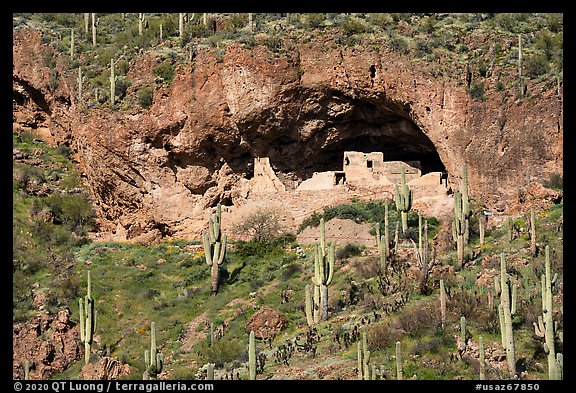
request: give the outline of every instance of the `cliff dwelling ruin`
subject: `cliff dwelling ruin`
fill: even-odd
[[[416,179],[423,178],[420,161],[416,160],[408,161],[385,161],[383,152],[371,152],[367,153],[355,151],[344,151],[341,170],[314,172],[311,178],[304,180],[296,187],[296,191],[311,191],[344,189],[349,185],[360,188],[373,188],[384,187],[393,190],[394,184],[401,184],[401,171],[403,167],[407,183],[417,186],[421,184],[442,186],[444,192],[448,185],[445,179],[445,172],[439,171],[430,172],[424,175],[424,181],[415,182]],[[254,162],[254,176],[250,181],[250,193],[261,194],[284,192],[288,189],[277,175],[271,165],[268,157],[255,157]]]

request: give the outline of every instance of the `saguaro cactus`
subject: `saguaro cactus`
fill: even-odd
[[[411,208],[412,204],[412,190],[408,186],[406,182],[405,170],[404,167],[401,167],[401,189],[396,183],[395,192],[395,202],[397,210],[400,212],[402,224],[402,233],[405,234],[408,228],[407,220],[408,214]]]
[[[30,363],[28,359],[26,359],[24,369],[24,380],[30,380],[29,372],[30,368]]]
[[[91,13],[92,27],[92,40],[93,46],[96,46],[97,42],[96,41],[96,25],[97,27],[96,19],[96,15],[95,13]]]
[[[462,213],[462,195],[457,189],[454,193],[454,220],[452,224],[452,231],[453,239],[456,243],[457,249],[457,257],[459,265],[463,268],[464,260],[464,244],[465,220]]]
[[[221,205],[218,203],[215,214],[209,219],[209,234],[204,229],[202,232],[203,243],[205,254],[205,258],[208,265],[211,266],[211,285],[212,295],[216,295],[218,291],[219,279],[219,266],[223,263],[226,251],[227,240],[227,236],[221,234]]]
[[[464,220],[464,246],[468,245],[469,239],[469,219],[472,214],[472,211],[470,207],[468,190],[468,186],[467,165],[463,163],[462,174],[462,184],[461,188],[462,198],[462,213]]]
[[[486,217],[481,211],[479,214],[478,220],[479,226],[479,241],[480,247],[484,245],[485,234],[486,222]]]
[[[464,163],[462,173],[462,178],[461,191],[456,190],[454,193],[454,210],[453,233],[453,238],[457,245],[457,255],[460,266],[463,267],[464,257],[464,247],[468,244],[469,234],[469,218],[472,213],[469,202],[468,189],[467,167]]]
[[[466,347],[467,342],[466,327],[466,320],[465,316],[461,316],[460,323],[460,335],[463,346]]]
[[[441,323],[441,327],[444,328],[446,321],[446,293],[445,288],[444,281],[442,278],[440,281],[440,295],[439,293],[440,299],[440,307]]]
[[[320,286],[313,285],[314,289],[313,288],[314,293],[312,294],[311,290],[310,285],[305,285],[305,311],[308,325],[311,327],[315,326],[320,320]]]
[[[390,254],[389,245],[390,247],[389,238],[389,232],[388,209],[388,204],[386,201],[385,205],[384,224],[384,233],[382,236],[379,224],[376,228],[376,232],[377,244],[380,255],[380,264],[382,275],[386,272],[387,263],[387,259]]]
[[[553,286],[558,278],[557,273],[552,278],[551,273],[549,253],[549,245],[545,246],[545,274],[541,276],[542,292],[542,307],[543,315],[538,317],[538,323],[534,322],[535,332],[537,336],[544,338],[543,347],[547,355],[549,375],[549,379],[554,380],[562,379],[562,367],[563,360],[561,355],[559,360],[555,351],[555,337],[558,332],[553,320],[553,304],[552,300],[553,294]]]
[[[91,275],[90,271],[87,271],[87,294],[84,299],[79,298],[80,329],[80,340],[84,343],[85,351],[85,364],[89,363],[91,351],[91,346],[93,341],[93,337],[96,330],[97,314],[94,308],[94,299],[92,298],[91,287]]]
[[[413,245],[418,263],[420,264],[423,277],[423,283],[425,283],[427,279],[428,275],[430,259],[427,224],[427,220],[424,220],[424,225],[422,225],[422,218],[419,212],[419,245],[417,249],[415,242],[411,239],[410,239]]]
[[[397,376],[397,380],[403,380],[402,356],[401,349],[401,342],[397,340],[396,345],[396,362]]]
[[[516,376],[516,369],[515,348],[513,332],[512,317],[510,281],[506,269],[506,263],[504,253],[501,253],[501,261],[500,268],[501,272],[500,279],[500,287],[501,291],[500,296],[501,315],[500,319],[501,323],[501,331],[503,344],[506,351],[506,356],[510,377],[513,378]]]
[[[530,251],[533,257],[537,256],[536,237],[535,215],[535,213],[534,208],[531,208],[530,215],[530,232],[529,230],[530,236]]]
[[[70,54],[70,58],[73,59],[75,51],[73,50],[75,49],[74,44],[74,30],[72,27],[71,31]]]
[[[90,13],[84,13],[84,19],[85,33],[88,34],[89,30]]]
[[[315,244],[315,272],[312,281],[314,285],[320,287],[320,320],[326,320],[328,312],[328,287],[332,282],[334,269],[335,253],[335,243],[332,242],[328,247],[326,247],[325,240],[325,229],[324,218],[320,218],[320,244]]]
[[[485,359],[484,346],[483,337],[479,335],[479,379],[481,380],[485,380]]]
[[[252,380],[256,380],[256,358],[255,339],[255,335],[253,331],[251,331],[249,335],[249,349],[248,353],[249,357],[249,379]]]
[[[144,13],[139,13],[138,20],[138,25],[139,35],[141,36],[143,33],[143,25],[145,18]]]
[[[82,87],[84,79],[82,72],[81,66],[79,66],[78,69],[78,76],[77,80],[78,84],[78,102],[81,102],[82,100]]]
[[[162,371],[164,358],[162,354],[158,351],[157,347],[156,336],[156,331],[155,322],[151,322],[151,339],[150,350],[145,350],[144,357],[145,355],[145,362],[146,368],[145,373],[149,379],[154,379]]]
[[[367,340],[367,336],[366,332],[362,332],[362,340],[357,342],[358,378],[360,380],[368,380],[372,379],[370,364],[370,352],[368,349]]]
[[[214,372],[215,364],[213,363],[208,363],[207,366],[207,375],[206,379],[209,380],[214,380]]]
[[[114,69],[114,62],[113,57],[110,61],[110,67],[111,71],[110,80],[110,98],[111,106],[113,109],[115,102],[115,83],[116,79]]]

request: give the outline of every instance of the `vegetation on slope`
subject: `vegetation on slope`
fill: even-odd
[[[56,88],[62,79],[76,80],[80,67],[83,75],[83,100],[88,107],[106,106],[120,111],[152,105],[154,89],[171,83],[177,67],[184,64],[193,65],[196,50],[209,49],[220,62],[228,44],[235,43],[251,48],[257,45],[265,45],[273,56],[282,55],[292,60],[293,43],[319,42],[330,36],[341,49],[362,46],[378,49],[384,47],[406,55],[414,62],[424,63],[433,77],[447,77],[467,84],[468,93],[475,99],[485,100],[488,93],[502,91],[513,99],[536,97],[546,91],[559,89],[563,78],[563,15],[556,13],[365,13],[345,14],[334,13],[286,14],[257,13],[253,14],[104,13],[96,15],[96,45],[93,45],[91,17],[86,25],[84,13],[53,13],[13,14],[14,28],[31,27],[42,30],[44,41],[53,51],[42,60],[52,68],[51,88]],[[155,81],[132,89],[134,80],[128,75],[137,58],[148,52],[156,55]],[[112,107],[110,96],[111,59],[115,65],[115,99]],[[55,56],[60,55],[69,68],[57,70]],[[183,29],[180,33],[179,15],[183,18]],[[466,77],[456,77],[463,72],[469,73]],[[535,87],[527,89],[528,83]]]
[[[506,224],[487,227],[484,245],[479,245],[477,220],[471,220],[471,234],[464,265],[459,265],[453,244],[444,248],[439,240],[452,237],[437,219],[428,216],[429,239],[436,242],[426,286],[410,240],[418,241],[417,216],[409,211],[409,231],[399,238],[398,251],[390,258],[388,270],[383,273],[376,248],[355,249],[350,244],[337,244],[334,279],[329,288],[329,318],[310,329],[305,316],[304,286],[310,283],[314,270],[313,247],[295,244],[294,236],[246,242],[231,242],[222,268],[219,293],[212,297],[210,289],[210,271],[201,245],[184,240],[172,240],[153,245],[90,241],[87,236],[95,221],[93,210],[70,160],[67,146],[52,149],[26,132],[12,137],[16,158],[13,169],[13,321],[27,320],[41,307],[52,313],[65,307],[71,308],[73,321],[79,322],[78,298],[85,294],[87,271],[91,271],[93,295],[99,316],[92,362],[107,352],[132,366],[131,378],[141,378],[145,368],[143,352],[149,346],[150,322],[156,323],[158,345],[165,357],[164,378],[181,379],[196,378],[205,363],[215,363],[219,375],[248,378],[246,321],[263,305],[274,308],[288,323],[273,340],[257,343],[258,353],[266,355],[257,378],[356,378],[357,343],[365,332],[372,363],[388,378],[396,378],[395,345],[400,340],[405,378],[432,379],[478,379],[479,365],[474,349],[481,334],[486,348],[503,353],[497,307],[488,306],[488,297],[495,292],[490,279],[499,272],[502,252],[514,282],[519,283],[516,312],[513,321],[517,369],[524,378],[547,379],[548,373],[543,342],[533,329],[542,311],[540,276],[544,273],[544,245],[550,245],[552,271],[559,274],[554,287],[553,317],[562,331],[563,253],[562,201],[535,214],[539,253],[531,255],[527,217],[515,217],[512,241]],[[83,14],[14,14],[15,28],[26,24],[41,28],[57,53],[68,53],[71,27],[76,29],[76,53],[83,56],[69,61],[71,74],[81,65],[85,71],[87,102],[108,106],[109,59],[117,59],[117,101],[120,110],[136,103],[149,107],[153,88],[170,82],[178,65],[190,60],[190,49],[204,45],[221,55],[226,44],[233,41],[249,45],[264,44],[277,53],[284,50],[284,37],[305,43],[314,34],[340,34],[341,45],[385,45],[423,61],[440,60],[439,75],[449,71],[441,60],[456,57],[461,64],[470,64],[482,78],[494,63],[516,69],[518,53],[513,50],[518,34],[522,34],[527,79],[540,80],[552,89],[562,70],[562,21],[557,14],[417,14],[294,14],[288,15],[255,14],[254,34],[246,30],[248,14],[228,15],[225,27],[213,32],[200,24],[198,15],[190,19],[182,39],[177,36],[177,14],[147,14],[148,28],[138,35],[137,14],[100,14],[98,45],[93,47],[84,32]],[[131,98],[126,94],[131,83],[127,76],[134,59],[147,50],[157,50],[163,60],[158,65],[155,84]],[[317,226],[321,218],[344,217],[381,226],[383,201],[335,206],[306,220],[306,225]],[[488,46],[470,47],[466,37],[495,31],[508,39],[506,49]],[[490,360],[486,364],[487,379],[507,379],[506,363]],[[443,327],[439,313],[439,279],[443,279],[448,292],[446,321]],[[53,378],[76,379],[84,362],[80,358],[73,367]],[[458,347],[461,316],[466,318],[467,351]],[[211,323],[222,331],[215,341],[208,342]],[[394,228],[400,216],[390,204],[390,228]],[[159,24],[171,45],[158,43]],[[550,180],[549,187],[562,189],[561,177]],[[471,83],[470,92],[481,98],[480,88]],[[514,85],[495,85],[495,89],[516,89]],[[562,340],[556,339],[556,352],[562,352]],[[53,84],[62,77],[54,73]]]
[[[311,329],[307,324],[304,309],[304,286],[310,283],[314,270],[313,247],[295,244],[293,236],[230,244],[221,273],[219,293],[213,297],[210,292],[210,271],[205,259],[202,245],[184,240],[173,240],[154,245],[143,245],[113,242],[91,242],[85,237],[93,218],[88,200],[61,191],[79,187],[78,180],[65,155],[23,135],[14,137],[14,147],[22,152],[33,150],[42,163],[35,167],[16,161],[14,168],[14,320],[24,320],[34,312],[33,299],[38,293],[47,292],[49,312],[70,307],[73,321],[78,322],[78,297],[85,295],[87,271],[91,271],[92,291],[98,313],[97,335],[91,362],[107,353],[133,366],[129,378],[140,378],[145,369],[143,353],[149,344],[150,322],[156,322],[158,348],[165,356],[164,378],[184,379],[202,377],[201,367],[207,363],[216,363],[216,375],[248,378],[246,321],[262,306],[270,306],[286,319],[286,325],[277,336],[266,342],[257,340],[258,353],[266,355],[259,378],[355,378],[356,344],[365,332],[373,364],[389,378],[395,378],[394,354],[396,341],[402,342],[404,376],[422,379],[478,379],[478,359],[458,349],[459,323],[463,315],[466,319],[469,348],[477,346],[481,334],[486,348],[502,351],[497,308],[486,306],[492,283],[485,278],[499,271],[499,254],[504,253],[509,273],[519,284],[514,329],[518,369],[531,379],[548,378],[542,340],[535,335],[533,324],[541,314],[540,277],[544,270],[544,244],[550,246],[552,271],[558,274],[554,298],[554,319],[562,330],[563,257],[562,246],[562,202],[536,213],[539,254],[534,258],[530,253],[526,217],[516,217],[516,234],[510,242],[507,225],[488,227],[483,246],[478,245],[477,225],[473,221],[465,266],[459,267],[453,247],[434,256],[431,262],[427,290],[423,291],[421,269],[416,261],[409,237],[417,237],[417,219],[409,221],[412,230],[400,236],[398,252],[390,259],[387,273],[381,271],[380,260],[375,247],[350,252],[350,245],[338,243],[333,284],[329,287],[329,318]],[[442,328],[439,312],[439,279],[444,279],[448,294],[446,323]],[[54,181],[59,184],[58,190],[43,196],[31,195],[32,183],[41,179],[54,189]],[[508,378],[506,366],[494,361],[487,363],[487,374],[490,379]],[[355,203],[341,208],[356,217],[366,212],[366,205],[379,206],[383,201],[373,201],[368,204]],[[69,370],[53,378],[76,379],[84,362],[81,358]],[[220,333],[210,346],[208,342],[211,323]],[[391,204],[389,226],[394,227],[399,216]],[[441,225],[435,234],[428,233],[430,241],[443,237]],[[49,221],[43,214],[31,214],[43,210],[51,213]],[[563,351],[559,340],[557,351]]]

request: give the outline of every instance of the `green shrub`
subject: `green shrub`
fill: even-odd
[[[318,28],[322,26],[325,20],[325,14],[323,13],[310,13],[305,15],[304,24],[307,27],[313,29]]]
[[[340,24],[340,27],[346,36],[352,36],[352,35],[365,33],[367,30],[366,26],[360,21],[350,17],[346,17],[348,18],[344,18]]]
[[[145,87],[140,89],[137,94],[138,103],[142,108],[147,109],[151,107],[153,103],[153,96],[154,90],[151,86],[147,86]]]
[[[246,350],[246,343],[237,338],[223,338],[216,340],[209,346],[207,342],[202,342],[199,349],[199,353],[202,360],[206,363],[214,363],[216,368],[222,368],[225,364],[233,361],[239,358]]]
[[[164,82],[170,85],[175,75],[175,66],[170,61],[166,60],[161,63],[153,70],[154,74]]]
[[[486,100],[485,94],[484,85],[483,83],[472,83],[469,89],[469,93],[472,99],[477,100],[483,101]]]
[[[357,256],[361,255],[362,251],[365,246],[359,246],[355,244],[348,243],[342,247],[338,248],[337,249],[335,257],[339,260],[346,259],[352,256]]]
[[[66,158],[69,158],[72,153],[72,150],[68,145],[62,144],[58,146],[56,150],[56,153]]]
[[[545,74],[550,71],[550,64],[546,54],[542,53],[536,53],[525,56],[524,61],[524,71],[526,76],[530,78],[536,78],[541,75]]]
[[[549,179],[542,184],[547,188],[549,188],[555,190],[563,190],[563,179],[561,174],[559,173],[553,173],[549,175]]]
[[[76,194],[64,195],[57,193],[53,193],[45,198],[45,204],[49,209],[53,216],[53,222],[57,224],[62,224],[67,228],[79,234],[85,226],[92,226],[95,222],[95,213],[94,209],[85,196],[81,194]]]

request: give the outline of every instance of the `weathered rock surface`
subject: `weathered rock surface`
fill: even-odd
[[[254,313],[247,323],[246,328],[247,332],[253,331],[256,338],[265,340],[268,339],[273,338],[286,326],[286,321],[284,317],[276,311],[268,307],[263,307]]]
[[[259,45],[251,49],[229,44],[221,60],[208,50],[198,50],[194,62],[179,65],[172,85],[156,89],[152,106],[148,111],[135,107],[125,111],[98,108],[84,109],[76,99],[75,75],[60,57],[56,63],[61,78],[57,87],[50,87],[50,70],[41,62],[49,47],[42,44],[40,33],[30,29],[16,30],[13,37],[13,131],[29,129],[47,133],[57,143],[69,143],[98,209],[100,231],[120,240],[131,239],[151,231],[166,236],[197,237],[208,220],[209,208],[219,202],[232,207],[249,197],[243,187],[252,174],[254,157],[267,157],[280,178],[301,181],[312,176],[314,171],[339,170],[344,150],[383,151],[386,159],[398,160],[420,159],[431,171],[446,169],[451,188],[459,188],[462,163],[468,164],[470,195],[490,208],[499,203],[507,209],[519,184],[524,184],[527,176],[542,180],[563,170],[563,137],[562,96],[535,83],[528,86],[533,96],[517,103],[509,92],[488,89],[486,102],[473,100],[467,92],[465,72],[456,67],[442,76],[435,74],[434,65],[417,62],[382,47],[342,47],[323,37],[307,43],[287,42],[279,55]],[[160,61],[152,52],[131,63],[128,76],[133,82],[128,94],[154,78],[152,70]],[[496,66],[487,84],[513,77]],[[323,200],[321,191],[315,199]]]
[[[24,323],[14,323],[13,328],[13,379],[24,379],[24,366],[27,359],[30,365],[30,380],[47,380],[53,373],[64,371],[71,362],[79,358],[80,353],[79,344],[78,329],[70,319],[70,309],[64,309],[55,316],[40,314],[31,321]]]
[[[129,364],[124,364],[115,358],[107,357],[102,357],[97,362],[88,364],[84,366],[80,373],[79,379],[84,380],[117,380],[126,375],[130,375],[131,368]]]

